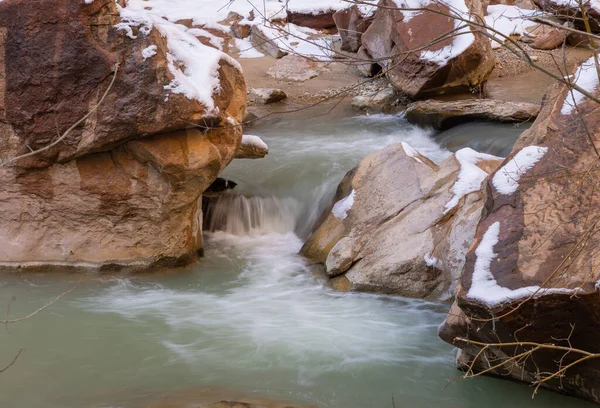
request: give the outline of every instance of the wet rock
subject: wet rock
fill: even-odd
[[[443,15],[454,12],[442,2],[432,5],[427,3],[428,8],[438,8],[440,13],[432,11],[415,12],[398,10],[394,0],[381,0],[373,22],[361,37],[362,45],[369,56],[382,67],[390,81],[399,91],[413,98],[424,98],[428,96],[453,93],[464,93],[483,90],[483,86],[494,68],[495,62],[489,39],[480,33],[469,31],[457,36],[439,41],[439,39],[455,29],[455,23],[461,25],[459,21]],[[469,14],[474,18],[483,19],[483,8],[480,0],[468,1]]]
[[[250,135],[243,135],[242,140],[240,145],[236,151],[235,156],[236,159],[257,159],[265,157],[268,153],[268,147],[258,136]]]
[[[224,55],[218,67],[220,86],[212,96],[216,110],[210,110],[195,99],[164,90],[174,79],[168,64],[166,40],[155,28],[144,33],[133,27],[130,35],[114,26],[121,20],[113,0],[96,0],[89,4],[76,0],[57,3],[8,0],[0,3],[0,161],[47,145],[92,110],[113,78],[112,70],[117,60],[121,63],[113,85],[101,106],[54,147],[0,169],[0,259],[3,269],[36,268],[46,271],[53,267],[81,269],[145,269],[153,265],[180,265],[196,258],[202,251],[201,218],[201,194],[232,159],[242,137],[239,122],[245,109],[245,82],[237,63]],[[208,125],[210,130],[185,129],[198,122]]]
[[[405,112],[406,117],[409,122],[425,127],[429,126],[439,129],[447,129],[462,123],[475,120],[520,123],[532,121],[536,118],[542,106],[533,103],[483,99],[471,99],[469,100],[447,101],[426,100],[413,103],[408,106]]]
[[[373,94],[367,95],[358,95],[354,97],[351,102],[352,107],[356,110],[369,113],[390,113],[398,109],[399,99],[398,93],[392,88],[388,87]]]
[[[395,294],[417,298],[444,299],[452,296],[454,286],[465,259],[465,255],[472,239],[483,208],[483,202],[479,184],[500,160],[492,156],[479,154],[467,148],[444,161],[438,166],[404,143],[389,146],[368,156],[354,169],[348,173],[338,188],[333,204],[326,213],[325,219],[303,246],[301,253],[311,259],[325,265],[327,275],[332,279],[332,287],[347,290]]]
[[[288,10],[287,15],[287,21],[290,23],[319,30],[335,28],[336,26],[333,16],[335,10],[329,10],[306,12]]]
[[[573,96],[566,86],[554,85],[544,99],[545,105],[533,126],[522,134],[510,155],[485,184],[485,213],[479,224],[462,273],[456,296],[457,303],[439,330],[442,339],[462,349],[460,362],[462,366],[473,364],[475,371],[487,369],[491,361],[500,363],[516,353],[527,352],[528,346],[502,347],[489,347],[476,358],[482,347],[456,339],[465,338],[484,343],[531,342],[571,347],[593,353],[600,352],[600,320],[596,311],[600,306],[597,254],[600,243],[595,224],[600,206],[600,195],[596,187],[600,125],[597,103],[577,93]],[[491,374],[530,383],[555,373],[582,355],[576,353],[548,349],[536,351],[532,357],[492,369]],[[543,385],[547,388],[600,403],[598,394],[600,362],[593,360],[575,365],[560,376],[560,381],[549,381]],[[594,62],[590,58],[576,74],[578,84],[598,98],[597,80]]]
[[[327,69],[323,64],[298,55],[289,55],[282,58],[272,67],[267,70],[267,75],[278,80],[286,81],[301,82],[317,77],[323,70]]]
[[[340,10],[333,14],[333,19],[337,28],[342,41],[341,50],[348,52],[357,53],[362,44],[361,39],[363,33],[371,24],[373,20],[373,16],[364,16],[356,5],[354,5],[348,8]]]
[[[263,104],[269,104],[279,102],[287,98],[287,94],[283,90],[274,88],[251,88],[249,91],[250,98],[255,102]]]

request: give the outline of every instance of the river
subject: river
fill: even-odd
[[[207,234],[206,256],[199,264],[169,273],[157,273],[134,278],[89,276],[72,292],[31,319],[0,328],[0,367],[11,360],[19,348],[25,349],[14,365],[0,376],[0,408],[88,408],[195,407],[204,402],[242,398],[258,401],[265,406],[282,406],[288,403],[326,408],[461,407],[589,407],[587,403],[543,391],[533,401],[528,386],[491,378],[449,381],[461,375],[454,367],[455,350],[437,337],[436,331],[449,305],[395,297],[333,292],[297,253],[315,221],[344,174],[368,154],[394,142],[405,141],[437,162],[451,154],[448,150],[468,145],[505,155],[521,130],[508,125],[469,124],[433,138],[433,133],[408,125],[398,116],[374,115],[335,119],[272,120],[256,126],[249,132],[261,136],[271,149],[267,159],[234,161],[223,175],[239,183],[237,190],[266,197],[250,205],[265,205],[260,221],[250,229],[239,228],[240,223],[229,223],[228,231]],[[72,286],[75,275],[3,276],[0,281],[0,315],[20,316],[31,312]]]

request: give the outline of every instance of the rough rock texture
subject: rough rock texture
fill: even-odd
[[[541,105],[532,103],[483,99],[470,99],[472,100],[444,101],[428,100],[415,102],[409,105],[405,112],[406,117],[409,122],[423,126],[429,126],[439,129],[446,129],[467,121],[479,120],[522,123],[534,120],[540,112]]]
[[[239,68],[222,59],[219,71],[221,89],[212,95],[219,113],[209,114],[201,103],[164,90],[173,78],[167,64],[165,39],[154,30],[133,40],[113,26],[121,20],[112,0],[96,0],[89,5],[77,0],[58,2],[9,0],[0,4],[0,159],[6,159],[48,145],[96,105],[113,77],[112,70],[118,58],[121,64],[115,81],[103,104],[80,126],[54,148],[0,169],[0,260],[5,267],[32,267],[54,265],[111,268],[121,265],[142,268],[154,263],[180,263],[196,256],[202,249],[200,230],[200,195],[232,158],[241,139],[241,127],[229,125],[241,120],[245,107],[245,83]],[[207,131],[180,130],[200,121],[218,127]],[[142,50],[157,44],[157,54],[144,60]]]
[[[457,303],[440,329],[440,337],[462,348],[459,365],[471,364],[481,348],[455,339],[461,337],[485,343],[513,342],[517,339],[522,342],[551,343],[560,346],[568,346],[567,337],[572,347],[595,353],[600,352],[600,297],[598,293],[598,250],[600,242],[597,225],[600,208],[600,193],[597,187],[599,165],[598,154],[600,127],[600,106],[589,99],[578,104],[578,112],[563,111],[564,101],[571,96],[564,86],[554,86],[545,98],[546,104],[532,127],[523,133],[505,163],[510,165],[527,146],[539,146],[548,149],[532,167],[512,166],[520,169],[518,184],[512,193],[493,180],[502,180],[504,167],[489,178],[486,187],[485,212],[468,255],[457,292]],[[545,384],[549,388],[600,403],[600,361],[590,360],[568,370],[558,381],[553,380]],[[565,366],[578,357],[577,353],[566,354],[558,350],[540,350],[519,365],[504,366],[493,370],[492,374],[507,376],[511,379],[528,382],[534,381],[537,373],[557,373],[559,360]],[[528,350],[526,346],[517,347],[489,348],[473,363],[476,370],[488,368],[487,361],[497,361]],[[477,290],[483,283],[487,297],[477,296]],[[515,172],[510,172],[510,179],[515,179]],[[485,320],[495,316],[495,321]],[[498,294],[495,299],[488,296]]]
[[[400,91],[414,98],[422,98],[436,94],[461,93],[483,90],[483,86],[494,68],[495,61],[488,38],[479,33],[473,33],[474,41],[460,54],[441,64],[422,58],[424,51],[439,55],[454,47],[452,38],[441,41],[436,40],[455,29],[454,19],[437,13],[426,11],[407,17],[399,10],[393,10],[396,6],[394,0],[381,0],[373,22],[361,37],[362,45],[368,55],[381,65],[390,80]],[[469,5],[474,18],[484,18],[481,0],[472,0]],[[428,8],[438,8],[441,13],[450,13],[448,6],[441,3],[427,5]],[[464,34],[456,38],[466,38]]]
[[[542,50],[551,50],[559,47],[566,41],[566,32],[557,28],[546,25],[538,24],[527,29],[530,35],[521,37],[521,41],[529,44],[532,48]]]
[[[302,82],[319,76],[322,71],[327,69],[323,64],[298,55],[287,55],[279,60],[275,65],[267,70],[267,75],[278,80],[298,82]]]
[[[333,16],[335,10],[330,10],[312,13],[308,12],[303,12],[288,10],[287,15],[287,21],[290,23],[319,30],[335,28],[336,26]]]
[[[358,95],[354,97],[351,102],[352,107],[356,110],[369,113],[378,113],[382,112],[386,113],[390,113],[397,109],[398,109],[399,99],[398,93],[392,88],[387,88],[370,95]]]
[[[362,44],[361,39],[363,33],[371,24],[373,20],[373,16],[367,17],[363,16],[356,4],[348,8],[340,10],[333,14],[333,19],[337,28],[342,41],[341,50],[354,53],[358,52],[359,49]]]
[[[249,91],[249,95],[251,100],[256,103],[265,104],[269,104],[279,102],[287,98],[287,94],[283,90],[274,88],[251,88]]]
[[[460,165],[453,155],[438,166],[406,145],[396,143],[368,156],[356,168],[349,172],[339,186],[330,212],[302,248],[301,253],[311,259],[324,264],[334,287],[349,290],[397,294],[417,298],[439,299],[449,297],[464,262],[464,256],[472,239],[483,205],[480,192],[476,191],[458,200],[458,205],[446,212],[446,205],[454,196],[452,189],[458,177]],[[488,171],[498,160],[479,164]]]

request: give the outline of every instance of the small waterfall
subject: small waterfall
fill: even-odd
[[[245,196],[231,190],[218,194],[205,195],[203,199],[204,229],[211,232],[221,231],[236,235],[242,235],[263,234],[273,232],[282,233],[293,232],[301,212],[301,205],[295,198],[286,198],[251,196]]]

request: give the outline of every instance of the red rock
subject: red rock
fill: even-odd
[[[450,47],[454,43],[452,38],[436,41],[454,29],[454,19],[442,14],[450,12],[448,6],[440,3],[429,5],[428,8],[438,8],[442,15],[432,11],[424,11],[408,17],[398,10],[393,0],[381,0],[373,22],[361,37],[362,44],[367,52],[383,69],[394,86],[402,92],[412,97],[419,98],[440,94],[474,92],[482,89],[495,65],[495,61],[488,38],[477,32],[472,33],[475,39],[466,50],[445,62],[438,63],[422,58],[423,52],[430,52],[434,57],[445,54],[444,47]],[[472,15],[482,19],[483,13],[480,0],[472,0],[469,5]]]
[[[484,215],[478,227],[465,264],[456,297],[457,303],[440,329],[440,337],[462,348],[459,363],[462,367],[472,364],[477,372],[486,369],[491,361],[500,362],[517,353],[528,351],[524,346],[488,348],[475,360],[482,347],[455,340],[461,337],[485,343],[531,342],[569,346],[568,338],[572,347],[594,353],[600,352],[600,319],[597,312],[600,306],[597,283],[599,279],[597,251],[600,244],[596,223],[600,205],[600,193],[597,188],[599,134],[600,128],[599,104],[588,99],[578,104],[578,110],[563,109],[565,100],[572,97],[566,86],[555,85],[545,97],[545,105],[533,126],[522,134],[505,164],[509,164],[525,149],[533,149],[537,146],[547,150],[532,167],[526,168],[521,163],[507,177],[502,167],[487,182]],[[561,350],[540,350],[518,365],[506,365],[493,370],[491,374],[530,383],[574,361],[579,355],[573,352],[567,355]],[[600,360],[591,360],[583,364],[572,366],[559,380],[546,383],[545,387],[599,403]],[[488,281],[487,294],[494,294],[493,288],[505,288],[501,298],[491,302],[474,295],[472,290],[485,268]],[[478,250],[487,237],[493,236],[497,230],[497,241],[485,244],[492,253],[491,257]],[[520,178],[512,193],[495,180],[515,180],[515,174]],[[535,287],[554,289],[535,293]],[[591,91],[597,98],[600,92],[592,87]]]
[[[361,38],[363,33],[371,24],[373,20],[373,17],[364,17],[357,6],[354,5],[348,8],[340,10],[333,14],[333,20],[334,20],[342,41],[341,49],[344,51],[357,53],[361,45]]]
[[[290,23],[319,30],[335,28],[336,26],[333,18],[334,10],[329,10],[313,14],[294,11],[288,11],[287,16],[287,21]]]
[[[179,264],[195,258],[202,249],[200,196],[233,157],[241,139],[241,129],[230,124],[241,120],[245,110],[245,83],[240,69],[226,58],[221,60],[219,69],[220,89],[212,95],[217,110],[211,113],[199,102],[164,89],[173,79],[166,58],[166,40],[155,30],[132,39],[114,27],[121,20],[113,0],[96,0],[88,5],[78,0],[51,2],[39,0],[7,0],[0,4],[0,160],[46,146],[95,106],[112,79],[115,62],[120,61],[116,79],[104,102],[86,121],[54,148],[0,169],[0,261],[4,267],[40,267],[45,270],[52,265],[72,267],[144,269],[153,264]],[[144,60],[142,51],[152,44],[157,46],[157,54]],[[184,129],[196,122],[211,128],[205,131]]]

